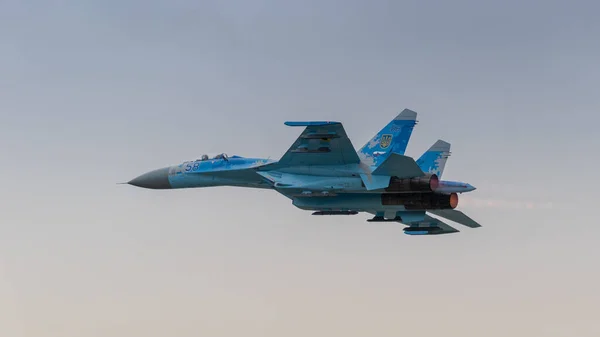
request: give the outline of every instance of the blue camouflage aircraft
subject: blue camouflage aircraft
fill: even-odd
[[[411,235],[429,235],[455,233],[459,231],[432,215],[447,219],[472,228],[481,227],[478,223],[463,213],[455,209],[459,203],[457,194],[476,190],[472,185],[461,182],[440,180],[450,153],[450,144],[439,139],[417,160],[404,155],[416,121],[417,113],[406,108],[357,152],[340,122],[326,121],[284,122],[289,127],[304,127],[304,130],[279,161],[257,158],[248,158],[221,154],[211,157],[204,155],[200,159],[148,172],[128,182],[130,185],[152,189],[173,189],[218,186],[234,186],[275,190],[292,200],[292,204],[300,209],[313,211],[312,215],[355,215],[363,211],[374,215],[370,222],[396,221],[405,225],[404,232]]]

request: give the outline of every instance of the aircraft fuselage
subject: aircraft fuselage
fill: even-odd
[[[234,186],[251,188],[276,189],[282,192],[287,191],[291,194],[304,194],[325,192],[336,193],[361,193],[380,194],[386,191],[374,190],[370,191],[366,189],[360,176],[364,172],[359,165],[346,165],[336,168],[313,166],[301,166],[277,169],[277,161],[258,158],[246,158],[234,156],[227,159],[214,159],[189,161],[176,165],[151,171],[133,179],[127,183],[139,187],[153,189],[170,189],[193,188],[223,186]],[[437,193],[460,193],[472,191],[474,187],[467,183],[441,180],[436,190]],[[404,191],[404,193],[411,193],[416,191]]]

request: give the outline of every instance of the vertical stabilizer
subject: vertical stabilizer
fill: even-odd
[[[416,119],[417,113],[408,109],[404,109],[396,118],[389,123],[366,144],[359,150],[358,154],[362,162],[373,168],[379,166],[392,152],[404,155],[413,129],[416,123]]]
[[[442,175],[446,164],[447,159],[450,155],[450,143],[446,142],[442,140],[439,140],[431,146],[417,161],[417,163],[423,172],[432,174],[436,174],[440,179]]]

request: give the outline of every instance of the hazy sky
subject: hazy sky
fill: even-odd
[[[600,336],[600,280],[600,225],[593,215],[598,199],[600,80],[600,5],[595,1],[210,1],[32,1],[0,0],[0,176],[0,335],[10,337],[300,336]],[[408,237],[398,223],[366,223],[367,215],[348,217],[316,217],[293,207],[288,199],[272,191],[225,188],[155,191],[114,184],[154,169],[215,152],[279,159],[302,130],[283,126],[284,120],[321,119],[342,121],[357,149],[405,107],[420,113],[407,153],[417,157],[440,137],[453,145],[444,178],[471,182],[478,190],[461,198],[460,208],[485,226],[448,236]]]

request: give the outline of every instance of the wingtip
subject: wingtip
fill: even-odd
[[[296,127],[321,126],[334,125],[341,124],[340,122],[336,121],[287,121],[283,123],[287,126]]]
[[[449,151],[451,147],[451,144],[441,139],[439,139],[431,146],[430,150],[445,151]]]
[[[405,109],[394,119],[397,120],[416,120],[417,114],[418,113],[414,111],[409,109]]]

